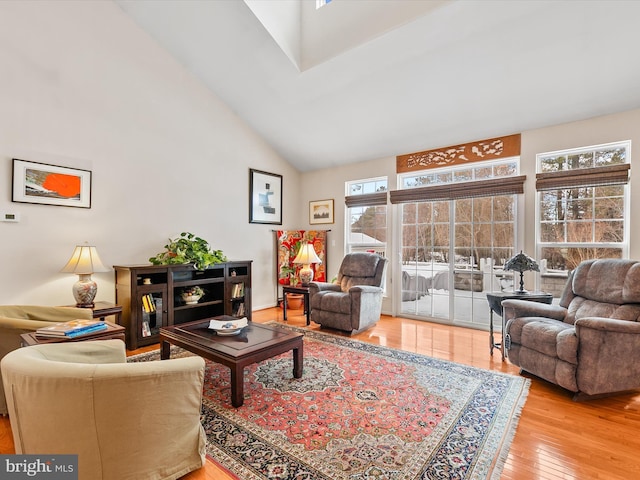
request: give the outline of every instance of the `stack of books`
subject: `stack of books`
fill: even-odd
[[[147,294],[142,296],[142,304],[144,312],[148,313],[152,313],[156,312],[156,306],[154,297],[150,294]]]
[[[93,320],[79,319],[61,323],[57,323],[50,326],[40,328],[36,330],[36,336],[42,337],[57,338],[65,337],[68,338],[74,338],[80,336],[94,333],[108,329],[107,323],[99,320]]]

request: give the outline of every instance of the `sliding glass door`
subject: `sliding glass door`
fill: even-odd
[[[449,270],[451,252],[450,241],[451,233],[450,202],[430,202],[410,203],[402,205],[402,248],[401,258],[402,264],[401,313],[421,317],[433,317],[449,320],[449,301],[450,279]]]
[[[452,294],[454,298],[454,313],[452,320],[459,323],[488,325],[489,315],[486,293],[492,291],[499,291],[512,286],[512,273],[503,271],[502,267],[506,261],[514,255],[515,236],[514,225],[515,195],[452,200],[455,215],[453,240],[454,246],[453,285]]]
[[[516,194],[502,195],[498,194],[466,198],[458,198],[441,201],[419,201],[400,204],[402,225],[401,244],[402,280],[400,290],[400,313],[405,316],[437,320],[447,323],[469,326],[486,326],[489,322],[489,310],[485,293],[512,288],[512,273],[503,271],[502,266],[515,252]],[[482,174],[491,178],[502,172],[515,172],[516,165],[512,160],[505,169],[505,162],[451,171],[437,174],[440,179],[451,179],[452,184],[464,174],[476,182]],[[426,184],[423,175],[418,182],[415,175],[404,179],[405,184]]]

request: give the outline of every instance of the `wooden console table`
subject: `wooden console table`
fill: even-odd
[[[95,302],[93,309],[91,307],[93,318],[95,319],[97,318],[104,321],[105,317],[112,316],[112,315],[116,317],[115,323],[119,325],[122,323],[122,314],[123,310],[122,306],[118,305],[109,302],[101,301]],[[76,307],[76,305],[64,305],[70,307]]]

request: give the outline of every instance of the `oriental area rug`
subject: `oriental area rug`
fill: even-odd
[[[292,378],[293,363],[291,352],[245,368],[244,406],[236,409],[230,404],[230,372],[227,367],[207,361],[203,397],[202,420],[207,436],[207,454],[215,461],[242,480],[274,479],[283,480],[499,479],[529,387],[529,379],[489,371],[315,331],[281,325],[285,329],[304,333],[304,371],[301,379]],[[132,361],[156,360],[159,355],[155,352],[131,357]],[[191,354],[172,346],[172,358]]]

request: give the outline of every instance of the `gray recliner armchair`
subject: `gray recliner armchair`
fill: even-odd
[[[582,262],[571,274],[558,305],[549,305],[521,300],[504,300],[502,304],[506,325],[506,343],[509,361],[524,370],[576,393],[575,400],[640,388],[640,262],[620,259],[601,259]]]
[[[379,255],[371,253],[352,253],[346,255],[343,260],[337,278],[337,283],[310,282],[310,310],[311,320],[322,326],[355,333],[363,330],[373,325],[379,320],[382,306],[383,291],[382,287],[387,260]]]

